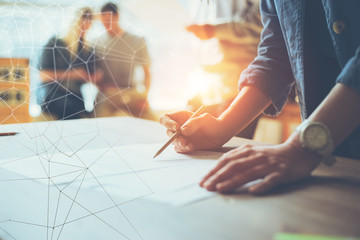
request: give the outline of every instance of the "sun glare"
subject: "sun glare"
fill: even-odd
[[[199,68],[189,74],[187,83],[188,87],[187,92],[190,99],[196,96],[200,97],[202,103],[206,105],[210,105],[220,103],[222,99],[220,90],[222,86],[221,80],[219,75],[205,72],[202,68]]]

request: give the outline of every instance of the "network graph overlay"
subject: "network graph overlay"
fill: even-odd
[[[135,133],[130,131],[119,137],[117,129],[127,129],[128,125],[106,126],[107,121],[84,121],[84,125],[75,129],[64,121],[44,122],[31,125],[24,124],[29,116],[26,111],[18,111],[25,106],[35,112],[41,110],[40,117],[44,120],[65,120],[75,118],[92,117],[112,115],[116,116],[121,115],[142,117],[146,108],[146,90],[139,88],[134,81],[134,72],[138,66],[148,65],[150,60],[146,52],[146,42],[140,37],[126,33],[133,42],[127,42],[122,35],[109,39],[106,30],[101,29],[93,39],[88,39],[94,22],[98,21],[99,9],[74,7],[72,12],[57,3],[47,6],[15,1],[6,4],[0,10],[3,20],[0,25],[1,41],[7,43],[0,52],[6,61],[0,65],[0,90],[1,124],[10,123],[20,123],[16,126],[3,128],[22,133],[15,138],[6,137],[0,140],[1,150],[10,154],[1,156],[0,167],[1,202],[5,203],[0,209],[0,238],[5,240],[10,239],[68,239],[74,236],[90,239],[96,237],[96,228],[109,229],[108,234],[113,239],[143,239],[124,210],[126,205],[154,193],[116,146],[130,143]],[[109,191],[113,186],[103,183],[105,179],[112,179],[120,194]],[[21,86],[15,82],[19,68],[24,70]],[[124,74],[113,74],[114,66],[118,65]],[[18,59],[27,59],[25,67],[18,65]]]

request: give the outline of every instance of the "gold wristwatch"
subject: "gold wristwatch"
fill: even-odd
[[[306,120],[296,128],[296,132],[300,132],[300,140],[302,147],[319,155],[322,159],[322,161],[325,165],[332,166],[336,161],[335,157],[332,154],[334,147],[330,131],[326,125],[320,122],[315,122]]]

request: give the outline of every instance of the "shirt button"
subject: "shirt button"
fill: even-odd
[[[344,20],[336,20],[333,24],[333,28],[334,32],[338,34],[342,34],[344,31],[346,27],[346,24]]]

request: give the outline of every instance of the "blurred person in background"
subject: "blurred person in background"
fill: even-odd
[[[150,59],[145,39],[132,34],[122,28],[119,23],[120,15],[119,8],[113,3],[106,3],[101,10],[101,21],[106,30],[105,34],[96,40],[96,53],[99,60],[99,64],[104,72],[104,80],[98,86],[100,91],[95,109],[97,117],[102,117],[120,115],[128,115],[138,117],[149,117],[149,106],[147,101],[147,97],[150,87],[151,82],[150,67]],[[143,83],[136,82],[134,76],[139,68],[143,73]]]
[[[86,83],[99,83],[102,79],[102,72],[96,69],[94,51],[87,45],[85,37],[87,32],[91,25],[93,20],[93,13],[90,8],[86,7],[77,11],[74,20],[70,25],[67,31],[63,37],[53,36],[43,48],[39,66],[41,82],[43,93],[43,97],[41,105],[43,111],[53,116],[58,119],[74,119],[89,116],[85,110],[84,98],[80,90],[82,85]]]
[[[212,24],[205,24],[201,25],[195,24],[187,26],[187,30],[202,40],[207,40],[213,38],[217,39],[223,58],[218,64],[204,66],[204,70],[210,73],[220,74],[223,89],[220,89],[223,100],[223,102],[215,107],[207,107],[207,111],[215,116],[219,115],[227,108],[238,93],[237,86],[240,75],[247,67],[257,54],[257,47],[259,43],[262,29],[261,18],[259,10],[259,0],[218,0],[216,3],[216,21],[220,23]],[[252,139],[258,121],[258,117],[247,127],[240,132],[238,136]],[[200,97],[196,96],[188,102],[192,109],[197,109],[202,103]]]

